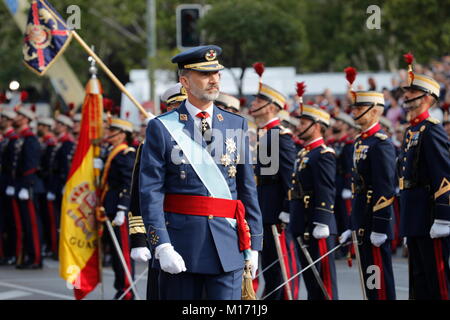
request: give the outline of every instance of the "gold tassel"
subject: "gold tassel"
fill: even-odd
[[[253,287],[251,271],[252,265],[251,267],[250,262],[251,261],[247,260],[245,262],[243,278],[242,287],[242,300],[256,300],[256,295]]]

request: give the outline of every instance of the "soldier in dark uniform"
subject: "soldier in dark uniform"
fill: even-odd
[[[37,174],[40,163],[41,149],[38,139],[29,127],[29,123],[35,119],[35,115],[33,111],[21,107],[16,111],[17,116],[13,122],[20,140],[15,144],[13,166],[13,176],[16,181],[16,195],[19,205],[23,230],[23,251],[17,259],[16,268],[21,269],[42,269],[42,254],[41,250],[42,236],[42,225],[38,214],[39,208],[37,200],[40,194],[44,191],[42,182]]]
[[[127,212],[129,212],[130,202],[131,177],[136,154],[136,150],[128,145],[132,143],[132,134],[133,126],[130,122],[117,118],[111,120],[111,123],[106,133],[105,139],[112,147],[106,159],[102,173],[101,186],[101,202],[105,210],[107,217],[112,220],[115,235],[119,243],[127,267],[133,278],[134,270],[134,265],[131,260],[130,255],[130,247],[128,233]],[[111,245],[112,265],[115,275],[114,287],[117,291],[114,299],[119,298],[130,285],[123,266],[114,246]],[[129,300],[134,298],[132,291],[129,291],[122,299]]]
[[[449,142],[446,134],[439,121],[430,117],[427,110],[438,102],[440,86],[435,80],[428,76],[413,73],[411,68],[409,74],[408,85],[405,89],[404,98],[405,107],[410,115],[410,125],[406,131],[398,162],[399,176],[401,221],[401,234],[406,236],[409,255],[409,265],[410,299],[435,299],[448,300],[449,296],[450,275],[449,267],[450,203],[450,165]]]
[[[49,163],[51,171],[50,176],[49,190],[47,193],[47,200],[53,202],[57,220],[57,226],[59,226],[63,193],[63,189],[66,183],[76,146],[74,138],[71,131],[74,124],[71,118],[65,115],[61,114],[55,118],[56,123],[55,126],[55,133],[57,137],[57,144],[51,154]]]
[[[258,125],[257,162],[254,169],[257,186],[259,203],[263,217],[264,237],[263,250],[261,256],[262,270],[278,259],[277,249],[272,226],[276,225],[280,227],[283,222],[287,223],[289,219],[289,209],[287,199],[287,192],[290,188],[291,174],[295,158],[295,147],[291,137],[291,131],[282,126],[280,120],[277,116],[278,112],[283,109],[286,99],[281,93],[265,84],[260,83],[259,91],[251,105],[250,112]],[[279,262],[264,272],[265,288],[265,294],[269,293],[283,282],[281,266]],[[282,299],[284,290],[282,288],[267,298],[277,300]]]
[[[21,237],[16,237],[17,230],[22,234],[21,222],[17,204],[15,204],[15,211],[13,211],[13,202],[15,202],[15,182],[12,173],[14,150],[14,146],[18,139],[13,127],[13,122],[17,115],[14,111],[5,110],[0,113],[0,122],[3,139],[0,144],[1,169],[0,184],[0,230],[2,238],[0,241],[2,263],[14,264],[16,259],[16,247],[21,252]]]
[[[357,234],[366,296],[371,300],[389,300],[396,299],[391,255],[390,240],[392,240],[392,229],[391,222],[393,209],[392,205],[395,194],[395,151],[394,147],[382,130],[378,121],[384,109],[384,98],[382,93],[371,91],[351,91],[353,99],[352,104],[352,112],[355,122],[361,126],[362,133],[357,138],[354,146],[352,184],[353,197],[351,219],[351,227]],[[351,237],[351,230],[346,230],[341,236],[340,241],[344,242]]]
[[[304,139],[304,149],[298,153],[292,174],[293,184],[289,192],[291,219],[289,228],[294,236],[298,241],[297,246],[302,245],[314,261],[325,254],[335,246],[336,236],[336,224],[334,214],[336,159],[334,149],[326,147],[323,137],[324,132],[330,123],[330,114],[316,106],[307,105],[301,108],[299,129],[300,133],[299,138]],[[311,269],[305,271],[304,278],[309,300],[338,299],[336,279],[336,270],[334,262],[334,252],[313,267],[318,271],[323,285],[323,289]],[[310,263],[302,249],[298,247],[301,264],[304,268]],[[327,292],[326,296],[323,290]]]
[[[57,241],[59,225],[57,225],[56,212],[53,201],[47,199],[47,194],[51,188],[51,174],[50,159],[53,151],[56,146],[56,140],[52,132],[55,124],[53,119],[49,118],[39,118],[37,122],[38,124],[38,136],[40,140],[42,155],[38,174],[42,181],[44,186],[44,193],[41,194],[38,200],[40,209],[39,212],[43,226],[43,239],[44,245],[43,252],[44,256],[50,256],[57,257],[58,247]]]

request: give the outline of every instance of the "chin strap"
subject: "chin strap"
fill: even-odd
[[[298,134],[298,136],[301,140],[302,135],[308,131],[313,125],[317,123],[317,121],[313,121],[305,130]]]
[[[415,109],[415,108],[407,106],[410,103],[423,98],[424,97],[428,95],[429,94],[425,93],[422,95],[417,97],[404,101],[403,106],[404,109],[409,110]]]
[[[373,108],[378,105],[376,104],[372,104],[367,110],[357,117],[353,119],[355,120],[355,121],[360,119],[361,118],[366,114]]]
[[[261,110],[269,105],[274,101],[271,100],[269,101],[265,104],[259,108],[253,111],[252,110],[250,114],[253,114],[258,111]]]

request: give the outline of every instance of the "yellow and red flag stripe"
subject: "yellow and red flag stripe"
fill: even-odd
[[[77,146],[63,196],[61,216],[61,227],[59,251],[60,263],[60,276],[73,286],[76,299],[82,299],[90,292],[95,289],[96,285],[101,281],[100,277],[99,230],[99,223],[96,218],[96,209],[98,205],[98,173],[94,166],[94,158],[98,156],[98,147],[97,143],[102,135],[102,116],[103,112],[102,91],[101,85],[97,78],[91,78],[86,87],[86,94],[83,106],[80,133]]]

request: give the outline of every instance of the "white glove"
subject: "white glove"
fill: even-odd
[[[290,220],[290,214],[286,212],[282,211],[279,215],[279,221],[280,219],[283,223],[288,224],[289,224]]]
[[[125,221],[125,211],[118,211],[116,214],[115,218],[113,219],[112,224],[116,226],[121,226]]]
[[[51,192],[48,192],[47,195],[47,200],[50,201],[54,201],[56,198],[55,194]]]
[[[386,234],[374,232],[372,230],[370,237],[371,242],[375,247],[379,247],[387,240],[387,236]]]
[[[171,274],[177,274],[186,271],[185,263],[182,257],[174,250],[173,246],[169,243],[165,243],[156,247],[155,254],[155,259],[159,259],[161,268],[162,270]]]
[[[341,195],[342,199],[347,200],[347,199],[351,199],[352,197],[352,191],[349,189],[343,189]]]
[[[151,255],[150,250],[146,247],[138,247],[136,248],[132,248],[131,253],[130,255],[133,260],[137,262],[146,262],[151,259]]]
[[[347,229],[347,230],[343,232],[339,238],[339,243],[342,244],[346,242],[351,238],[352,232],[350,229]]]
[[[316,225],[313,230],[313,237],[317,239],[321,239],[326,238],[330,235],[330,233],[328,225],[319,223],[313,223]]]
[[[250,256],[248,260],[250,261],[252,279],[255,279],[257,270],[258,270],[258,260],[259,252],[255,250],[251,250],[250,252]]]
[[[432,239],[437,238],[446,237],[450,235],[450,221],[445,220],[435,219],[430,231],[430,235]]]
[[[14,196],[15,192],[15,190],[13,186],[7,186],[6,190],[5,191],[6,195],[10,196]]]
[[[30,198],[28,190],[24,188],[22,188],[19,192],[18,196],[20,200],[29,200]]]
[[[104,166],[103,160],[100,158],[94,158],[94,168],[97,169],[102,170]]]

